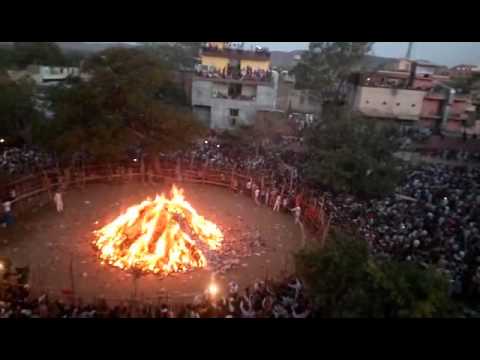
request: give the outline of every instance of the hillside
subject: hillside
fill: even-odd
[[[294,58],[296,55],[300,55],[305,51],[301,50],[296,50],[294,51],[289,52],[279,51],[271,51],[272,68],[273,67],[284,68],[288,69],[292,67],[294,64]]]
[[[129,47],[134,46],[126,43],[99,43],[77,42],[56,42],[64,52],[75,52],[92,53],[101,51],[111,47]],[[8,47],[13,45],[13,42],[0,42],[0,47]]]

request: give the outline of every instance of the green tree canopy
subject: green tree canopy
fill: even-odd
[[[7,76],[0,77],[0,112],[1,116],[0,125],[0,131],[1,137],[8,137],[10,142],[22,141],[20,142],[32,143],[32,129],[41,122],[43,116],[36,106],[35,97],[35,87],[30,83],[25,81],[15,82],[11,81]]]
[[[324,120],[313,125],[306,137],[306,142],[308,153],[308,160],[304,168],[306,179],[314,183],[326,185],[337,191],[353,192],[359,195],[381,195],[393,190],[399,178],[400,174],[396,167],[398,162],[392,154],[398,149],[397,136],[395,128],[352,115],[346,112],[324,113]]]
[[[195,60],[198,56],[201,45],[201,42],[186,42],[164,43],[155,42],[157,43],[142,43],[146,50],[160,59],[168,66],[172,69],[176,70],[183,69],[189,69],[193,67],[195,63]]]
[[[21,68],[24,68],[29,65],[66,66],[66,59],[60,48],[56,43],[50,42],[14,42],[15,63]]]
[[[333,232],[327,240],[326,248],[322,249],[316,248],[300,252],[296,257],[296,269],[300,276],[304,279],[319,316],[337,318],[365,317],[382,318],[442,317],[456,315],[456,309],[448,295],[448,282],[440,273],[433,269],[423,269],[409,263],[387,262],[380,262],[369,256],[366,241],[338,232]]]
[[[0,47],[0,71],[3,70],[7,70],[15,67],[16,65],[15,52],[14,54],[13,48],[5,47]]]
[[[57,118],[51,124],[52,129],[49,143],[54,145],[61,152],[68,155],[74,151],[88,150],[101,159],[117,157],[127,147],[134,144],[142,146],[145,152],[155,158],[159,152],[173,150],[186,145],[203,130],[193,117],[189,109],[183,107],[167,95],[176,91],[168,69],[163,62],[151,54],[141,49],[114,48],[103,51],[89,60],[84,68],[93,76],[89,82],[59,89],[50,94]],[[59,139],[53,142],[52,137]]]
[[[309,89],[316,93],[324,102],[332,100],[336,103],[340,101],[343,90],[353,67],[371,50],[373,43],[367,42],[313,42],[309,44],[309,49],[302,54],[302,58],[294,68],[293,72],[296,78],[297,87],[304,89]]]

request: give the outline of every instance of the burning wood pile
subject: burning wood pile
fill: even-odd
[[[171,273],[185,272],[198,268],[203,268],[207,266],[207,258],[204,254],[220,250],[224,237],[220,229],[213,223],[200,216],[192,206],[185,199],[182,191],[173,186],[170,198],[158,196],[153,200],[147,199],[140,204],[132,207],[112,222],[101,229],[95,232],[96,238],[93,243],[99,253],[99,257],[102,262],[124,270],[130,270],[138,272],[167,275]]]

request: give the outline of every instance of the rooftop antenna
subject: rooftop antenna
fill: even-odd
[[[410,60],[411,60],[411,58],[413,47],[414,42],[413,44],[413,42],[409,42],[406,58]]]

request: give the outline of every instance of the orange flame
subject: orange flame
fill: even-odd
[[[207,245],[209,249],[215,250],[219,248],[223,240],[223,235],[219,228],[213,223],[200,216],[192,206],[184,199],[183,191],[173,186],[171,199],[166,198],[163,194],[153,200],[147,199],[140,204],[129,208],[126,212],[104,227],[94,233],[98,238],[92,243],[99,251],[99,256],[102,261],[121,269],[130,270],[137,270],[159,274],[168,274],[174,272],[184,272],[196,268],[201,268],[207,266],[207,261],[195,240],[184,230],[189,230],[193,236]]]

